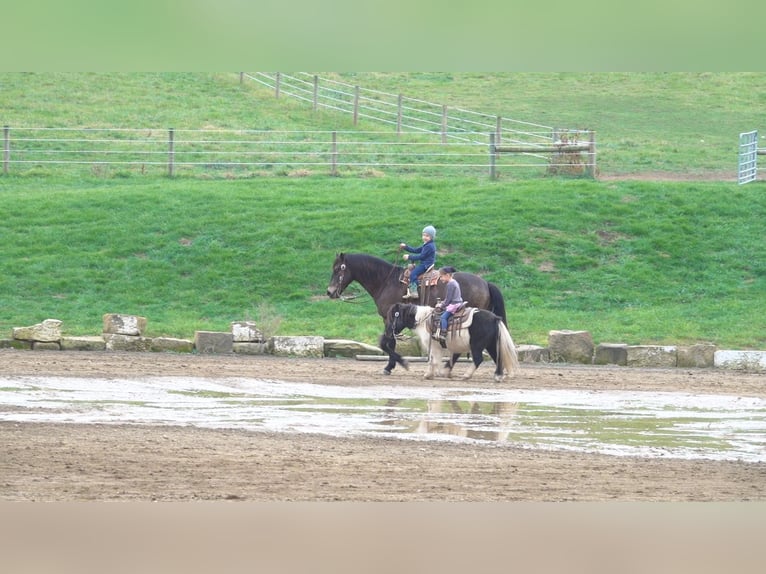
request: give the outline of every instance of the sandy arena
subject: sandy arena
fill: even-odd
[[[766,464],[615,456],[536,451],[499,444],[483,445],[398,440],[387,438],[349,438],[190,428],[0,422],[0,501],[183,501],[187,500],[312,501],[766,501]],[[192,376],[197,377],[253,377],[347,386],[392,384],[418,386],[463,387],[462,381],[423,381],[424,363],[414,363],[408,372],[398,368],[389,378],[380,374],[382,364],[345,359],[306,359],[229,355],[223,356],[139,353],[37,352],[4,350],[0,352],[0,372],[4,375],[48,375],[92,377]],[[645,369],[551,365],[525,365],[520,375],[499,385],[503,388],[597,389],[726,394],[766,398],[766,375],[710,369]],[[472,381],[472,386],[494,386],[491,365],[482,365]]]

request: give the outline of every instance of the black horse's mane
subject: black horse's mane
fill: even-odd
[[[393,276],[396,272],[401,273],[404,269],[403,267],[385,260],[377,256],[363,253],[344,253],[342,255],[345,260],[351,258],[356,267],[357,275],[362,271],[368,275],[373,274],[377,275],[382,270],[388,269],[387,273]],[[397,279],[400,276],[396,274]]]

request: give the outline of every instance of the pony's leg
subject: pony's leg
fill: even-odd
[[[398,362],[406,371],[409,367],[409,364],[399,353],[395,351],[396,339],[384,333],[380,338],[379,346],[384,352],[388,353],[388,362],[383,371],[383,375],[390,375]]]
[[[462,378],[463,380],[467,380],[471,378],[483,361],[483,348],[481,343],[476,341],[472,338],[470,345],[471,347],[472,362],[471,366],[464,376]]]
[[[438,372],[439,376],[441,376],[441,366],[443,359],[443,355],[440,346],[431,344],[429,348],[429,354],[428,367],[424,379],[430,380],[434,378],[435,374]]]
[[[443,361],[443,368],[439,376],[443,376],[447,378],[451,378],[452,376],[453,368],[461,355],[458,353],[452,353],[450,357],[445,361]]]

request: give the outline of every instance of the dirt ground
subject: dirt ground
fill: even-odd
[[[306,501],[766,501],[766,464],[638,458],[562,452],[543,452],[502,445],[455,444],[376,438],[349,438],[171,427],[47,424],[0,422],[0,501],[176,501],[195,500]],[[389,378],[380,374],[383,364],[345,359],[302,359],[265,356],[13,351],[0,350],[0,375],[126,376],[175,375],[214,377],[242,376],[349,386],[390,384],[420,386],[466,386],[459,381],[423,381],[424,363],[414,363],[408,372],[397,368]],[[483,365],[470,385],[515,388],[656,390],[766,397],[766,375],[711,369],[652,369],[551,365],[525,365],[518,376],[499,384],[492,381],[492,367]]]

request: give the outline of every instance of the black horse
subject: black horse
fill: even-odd
[[[389,308],[394,304],[403,302],[406,286],[399,280],[405,268],[390,263],[380,258],[371,255],[359,253],[341,253],[336,256],[333,266],[331,278],[326,293],[331,299],[339,298],[349,284],[355,280],[373,297],[379,314],[385,322]],[[474,274],[458,272],[453,275],[460,285],[462,296],[469,306],[491,311],[507,325],[505,305],[502,294],[497,286]],[[384,332],[380,339],[380,348],[389,355],[389,360],[382,373],[389,375],[398,362],[406,369],[408,364],[401,355],[395,351],[396,340],[389,332]],[[446,287],[440,281],[436,286],[424,288],[420,287],[420,304],[434,307],[438,298],[443,300]]]
[[[519,369],[519,362],[514,343],[508,329],[498,316],[488,310],[467,308],[470,318],[464,323],[464,327],[448,331],[444,347],[432,340],[432,316],[435,310],[431,307],[397,303],[390,307],[386,321],[386,332],[390,332],[392,337],[398,335],[403,329],[408,328],[415,332],[421,341],[421,345],[429,350],[429,363],[424,378],[431,379],[436,375],[451,377],[453,368],[460,354],[470,352],[473,364],[462,378],[468,381],[483,361],[483,351],[486,350],[496,365],[494,380],[501,383],[506,373],[513,374]]]

